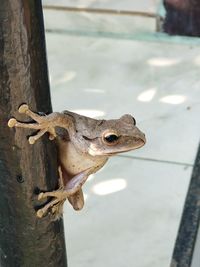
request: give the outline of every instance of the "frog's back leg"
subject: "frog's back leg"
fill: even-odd
[[[82,189],[79,189],[75,194],[69,197],[68,198],[68,199],[70,203],[76,211],[77,210],[81,210],[83,208],[84,204],[84,198]]]

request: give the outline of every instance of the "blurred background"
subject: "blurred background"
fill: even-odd
[[[104,266],[117,267],[168,267],[170,264],[198,146],[200,128],[199,119],[200,107],[199,103],[200,95],[199,86],[200,50],[198,38],[171,36],[160,31],[166,11],[162,2],[155,0],[123,0],[43,0],[46,34],[47,49],[51,87],[52,102],[54,111],[70,110],[93,118],[117,118],[126,113],[130,113],[136,118],[138,127],[146,134],[147,144],[140,150],[113,157],[100,172],[90,177],[84,188],[86,202],[83,211],[76,212],[66,203],[64,214],[68,259],[69,266],[78,267],[100,267]],[[164,24],[169,33],[177,30]]]

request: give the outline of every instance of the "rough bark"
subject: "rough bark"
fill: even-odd
[[[27,103],[33,110],[47,113],[51,112],[51,106],[46,59],[44,31],[42,9],[40,0],[1,0],[0,9],[0,267],[33,267],[38,266],[67,267],[66,254],[62,220],[53,222],[49,216],[39,220],[36,216],[35,210],[39,204],[37,200],[37,195],[38,189],[43,190],[51,190],[55,188],[57,183],[57,168],[56,149],[53,143],[45,136],[32,147],[27,141],[26,136],[32,132],[22,129],[11,129],[7,127],[7,122],[9,118],[13,116],[19,119],[24,120],[29,118],[18,114],[17,109],[23,103]]]

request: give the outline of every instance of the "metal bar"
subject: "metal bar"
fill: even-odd
[[[49,216],[42,219],[36,217],[36,208],[40,204],[37,199],[37,190],[51,190],[57,187],[57,162],[55,145],[44,137],[43,139],[33,146],[28,144],[26,137],[30,132],[20,129],[10,129],[7,125],[8,119],[13,116],[23,120],[28,118],[23,115],[19,115],[17,110],[21,103],[27,103],[33,110],[42,111],[46,113],[52,112],[51,106],[46,56],[44,30],[42,8],[40,0],[1,0],[0,11],[0,255],[0,267],[34,267],[38,266],[65,267],[67,266],[63,224],[62,220],[53,222]]]
[[[191,267],[192,258],[199,226],[200,220],[200,146],[199,146],[194,167],[188,192],[185,203],[182,217],[179,229],[171,263],[171,267]]]
[[[92,13],[103,14],[116,15],[120,15],[137,16],[141,16],[145,17],[156,18],[157,16],[157,14],[149,12],[135,11],[123,10],[107,9],[93,8],[79,7],[81,8],[73,7],[62,6],[50,5],[43,5],[43,8],[47,10],[52,10],[70,12],[83,12]]]

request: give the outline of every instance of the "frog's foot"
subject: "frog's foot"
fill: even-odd
[[[15,119],[16,118],[11,118],[8,122],[8,126],[12,128],[13,127],[26,128],[40,130],[33,136],[29,137],[29,142],[30,144],[34,144],[44,133],[49,132],[49,139],[52,140],[56,137],[55,126],[53,122],[54,120],[53,116],[50,117],[50,115],[45,116],[37,115],[39,114],[33,112],[29,109],[28,105],[24,104],[18,108],[19,113],[24,113],[26,114],[34,120],[37,122],[35,123],[20,122]],[[53,112],[52,115],[54,114]],[[54,116],[55,117],[56,113]],[[52,119],[53,117],[53,121]]]
[[[39,194],[38,199],[39,200],[40,200],[47,197],[53,196],[54,198],[42,208],[37,211],[37,217],[41,218],[50,210],[52,214],[55,214],[57,219],[58,218],[61,217],[63,210],[63,205],[66,199],[66,195],[64,194],[62,194],[62,190],[60,188],[59,190],[51,192],[41,193]]]
[[[61,187],[57,190],[56,191],[40,193],[38,196],[38,200],[40,200],[44,199],[48,197],[53,197],[53,199],[42,208],[37,211],[37,216],[41,218],[42,217],[49,211],[47,210],[51,210],[51,213],[58,215],[55,217],[60,217],[59,213],[63,213],[62,212],[63,205],[66,199],[76,195],[80,191],[82,186],[85,182],[87,179],[89,175],[90,169],[88,169],[80,173],[75,176],[63,187],[61,183]],[[76,203],[72,206],[78,205],[78,202]]]

